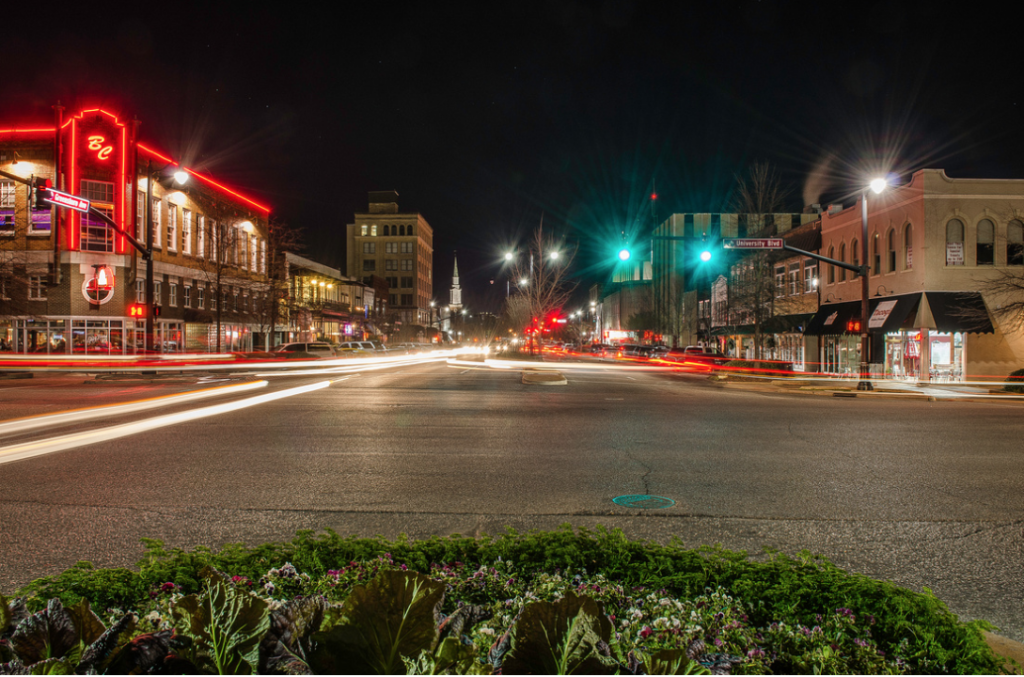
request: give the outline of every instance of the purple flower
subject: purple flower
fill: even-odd
[[[719,647],[723,646],[723,642],[720,638],[716,638],[714,641],[715,647]]]

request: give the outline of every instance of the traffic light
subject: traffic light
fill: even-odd
[[[45,199],[48,195],[48,191],[51,186],[51,180],[41,177],[33,177],[31,190],[32,192],[32,208],[37,211],[50,210],[53,205]]]

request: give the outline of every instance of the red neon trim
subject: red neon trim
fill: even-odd
[[[76,141],[77,131],[77,116],[68,121],[71,123],[71,158],[69,174],[70,176],[68,192],[74,195],[78,193],[77,189],[75,172],[77,164],[77,145]],[[76,217],[77,211],[72,211],[68,216],[68,249],[72,251],[76,250],[76,240],[75,233],[78,226]]]
[[[125,209],[126,191],[126,161],[127,163],[126,151],[127,127],[122,125],[121,142],[121,156],[119,178],[120,180],[118,189],[121,196],[120,205],[120,213],[115,217],[118,221],[123,231],[127,231],[127,221]],[[118,245],[116,248],[117,253],[124,254],[127,250],[127,239],[122,235],[118,235]]]
[[[56,128],[37,128],[23,129],[13,128],[11,129],[0,129],[0,134],[15,134],[44,133],[53,133]]]
[[[186,167],[182,167],[185,171],[206,183],[247,203],[266,213],[270,213],[271,209],[229,188],[209,177]],[[160,153],[148,147],[141,143],[137,143],[138,148],[163,161],[169,163],[178,164],[175,160]]]

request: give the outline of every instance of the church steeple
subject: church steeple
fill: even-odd
[[[457,262],[457,255],[454,259],[453,281],[450,293],[450,301],[449,306],[455,311],[462,309],[461,294],[461,290],[459,282],[459,276]]]

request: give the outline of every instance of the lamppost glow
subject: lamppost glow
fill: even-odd
[[[504,256],[505,261],[509,262],[513,260],[514,256],[512,252],[507,252]]]
[[[624,248],[619,251],[618,255],[619,259],[623,261],[627,261],[631,257],[631,253],[628,249]]]
[[[871,189],[874,193],[879,194],[887,187],[887,180],[884,178],[874,178],[869,184]]]
[[[557,251],[550,253],[550,257],[552,260],[556,260],[559,258],[559,254]]]
[[[184,185],[189,180],[189,174],[184,170],[180,168],[174,172],[173,176],[176,183],[180,185]]]
[[[710,251],[706,250],[700,254],[700,257],[701,261],[705,262],[709,262],[711,260],[712,256]]]
[[[868,325],[869,321],[869,276],[870,272],[868,238],[868,188],[864,188],[862,198],[861,259],[862,263],[861,272],[862,290],[860,327],[861,339],[861,350],[859,368],[860,374],[857,389],[867,391],[873,390],[873,386],[870,380],[869,365],[870,338]],[[887,182],[885,178],[875,178],[870,181],[869,189],[878,195],[886,188]]]

